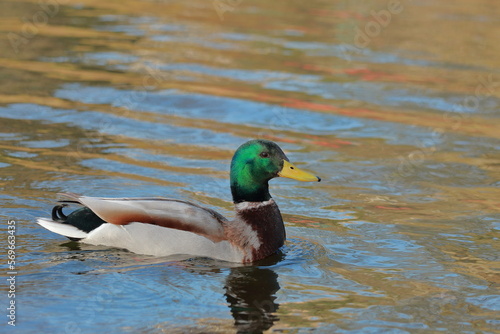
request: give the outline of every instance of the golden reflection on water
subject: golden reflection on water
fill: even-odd
[[[402,0],[403,9],[362,48],[354,48],[358,31],[374,20],[371,11],[387,9],[387,1],[371,1],[369,6],[359,1],[269,3],[264,1],[241,1],[220,19],[210,1],[64,1],[47,23],[36,26],[36,33],[27,37],[20,17],[30,17],[40,11],[38,0],[4,1],[0,32],[0,105],[20,104],[35,105],[84,113],[92,110],[107,116],[233,136],[240,139],[262,137],[293,145],[302,158],[313,156],[313,161],[298,161],[325,174],[325,181],[311,189],[322,196],[317,208],[348,216],[344,219],[327,218],[301,212],[283,214],[289,226],[328,231],[341,238],[368,236],[353,229],[363,221],[393,227],[392,232],[411,240],[450,272],[473,278],[490,287],[498,287],[498,229],[485,227],[484,217],[499,217],[500,171],[498,101],[493,110],[486,110],[491,100],[500,98],[499,2],[490,0],[420,3]],[[166,142],[170,137],[150,139],[120,134],[110,134],[57,122],[13,118],[1,118],[0,131],[33,142],[67,140],[69,144],[53,147],[23,145],[23,140],[6,137],[0,144],[0,162],[10,165],[3,168],[2,193],[10,196],[13,188],[24,201],[2,204],[2,208],[37,209],[28,200],[51,201],[57,189],[38,185],[86,177],[96,180],[123,179],[170,187],[183,187],[190,182],[180,179],[173,181],[128,170],[105,170],[81,164],[85,161],[101,159],[118,164],[192,176],[211,175],[215,188],[227,181],[227,173],[210,167],[170,165],[168,157],[202,160],[229,160],[236,144],[208,148],[186,142]],[[329,286],[290,283],[281,286],[281,290],[295,290],[312,295],[308,301],[280,303],[278,328],[322,327],[326,322],[348,330],[347,320],[355,317],[349,309],[380,305],[402,310],[434,301],[436,316],[413,312],[414,319],[433,327],[441,321],[442,314],[466,312],[481,319],[495,317],[495,312],[472,304],[454,291],[419,276],[411,279],[400,270],[366,266],[316,258],[320,265],[332,274],[364,286],[371,295]],[[215,118],[142,110],[140,94],[135,97],[132,110],[123,106],[58,97],[53,93],[67,83],[150,92],[171,90],[264,103],[274,108],[287,107],[385,124],[389,132],[424,128],[435,137],[425,139],[432,144],[390,142],[381,136],[369,134],[339,136],[335,133],[313,133],[286,126],[263,127],[256,123],[226,123]],[[253,80],[182,68],[161,71],[158,66],[181,63],[196,64],[221,70],[232,69],[286,73],[294,77],[311,75],[320,76],[322,83],[342,84],[346,87],[361,83],[382,86],[379,94],[400,88],[402,92],[454,101],[446,110],[415,104],[401,106],[378,102],[361,88],[358,95],[328,96],[329,91],[267,88],[276,79]],[[190,198],[230,211],[230,199],[185,189]],[[368,181],[381,173],[385,182],[404,190],[399,193],[381,194],[379,188],[357,184],[360,178]],[[125,70],[111,66],[127,63],[119,55],[104,66],[90,58],[90,53],[115,52],[132,58]],[[101,21],[102,16],[126,22],[128,18],[155,18],[129,25],[141,33],[109,29],[118,23]],[[166,157],[158,162],[113,152],[109,149],[126,148]],[[337,162],[368,166],[352,176],[338,175]],[[16,53],[8,34],[13,32],[24,38]],[[474,330],[489,331],[492,325],[478,319]],[[491,143],[491,150],[473,148],[483,142]],[[364,51],[370,51],[380,61],[363,58]],[[391,316],[377,315],[379,320],[402,321]],[[334,55],[334,45],[346,48]],[[233,33],[229,46],[227,37],[213,37]],[[461,179],[477,173],[477,179]],[[12,151],[31,155],[12,156]],[[168,36],[167,42],[154,38]],[[458,151],[456,141],[465,148]],[[456,176],[448,169],[457,168]]]

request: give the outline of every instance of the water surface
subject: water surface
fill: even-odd
[[[387,1],[289,1],[277,4],[264,1],[41,1],[2,1],[0,28],[0,197],[2,276],[9,277],[7,263],[8,221],[16,221],[16,329],[23,333],[232,333],[286,332],[294,333],[498,333],[500,326],[499,262],[500,210],[500,46],[500,4],[496,1],[401,1],[399,8],[388,7]],[[288,241],[279,254],[254,265],[246,266],[196,258],[153,258],[115,249],[72,243],[34,224],[36,217],[48,216],[59,191],[70,191],[91,196],[166,196],[197,202],[231,217],[232,207],[227,175],[233,150],[250,138],[274,139],[297,165],[323,177],[319,185],[282,179],[271,181],[271,191],[285,217]],[[1,284],[1,307],[7,308],[9,285]]]

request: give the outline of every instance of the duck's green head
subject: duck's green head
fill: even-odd
[[[278,176],[290,178],[301,181],[321,181],[319,177],[299,169],[289,162],[289,160],[281,149],[276,143],[266,140],[252,140],[245,143],[238,148],[233,157],[231,164],[231,170],[230,174],[232,195],[234,203],[245,202],[243,201],[254,202],[266,201],[271,198],[268,188],[268,181],[273,178]]]

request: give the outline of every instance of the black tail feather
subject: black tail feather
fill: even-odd
[[[63,213],[62,209],[67,206],[69,205],[65,204],[61,204],[53,207],[52,212],[52,220],[58,222],[62,223],[66,222],[67,218],[67,216]]]
[[[77,202],[71,201],[58,201],[63,204],[59,204],[53,207],[52,212],[52,220],[59,223],[72,225],[81,230],[88,233],[97,228],[106,222],[100,218],[88,208],[84,207],[76,210],[67,215],[63,214],[63,209],[69,205],[65,203],[73,203],[82,204]],[[73,241],[81,240],[77,238],[69,237],[68,238]]]

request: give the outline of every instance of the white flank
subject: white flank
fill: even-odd
[[[242,239],[246,241],[245,244],[251,248],[245,249],[246,252],[251,252],[253,249],[258,250],[262,244],[256,231],[252,229],[252,227],[243,221],[239,220],[240,219],[235,219],[232,223],[235,229],[238,229]]]
[[[181,255],[187,255],[213,258],[231,262],[242,262],[244,256],[243,252],[228,241],[214,242],[202,236],[195,233],[148,224],[138,223],[133,223],[126,225],[117,225],[105,223],[89,233],[87,237],[80,242],[96,245],[103,245],[126,249],[134,253],[157,256]]]
[[[78,238],[82,239],[87,237],[89,234],[71,225],[67,224],[59,223],[49,219],[42,218],[38,218],[37,223],[47,229],[53,232],[67,237]]]

